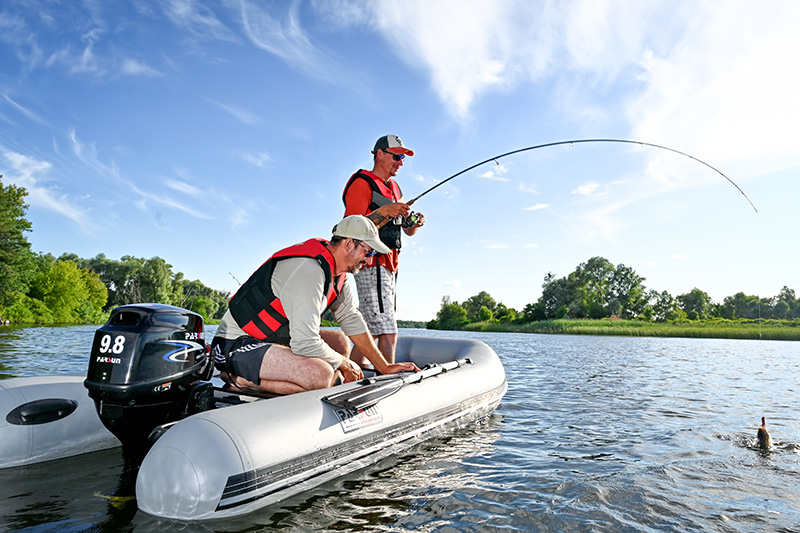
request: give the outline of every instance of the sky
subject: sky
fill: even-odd
[[[459,303],[482,291],[517,311],[539,299],[545,275],[565,276],[595,255],[632,268],[648,288],[678,296],[699,287],[719,303],[736,292],[772,298],[785,286],[800,292],[797,202],[800,197],[800,100],[796,83],[800,76],[800,1],[482,0],[309,1],[75,0],[5,0],[0,6],[0,172],[3,183],[26,187],[32,250],[55,255],[161,257],[187,278],[230,293],[275,251],[312,237],[326,238],[345,212],[340,198],[346,181],[359,168],[372,169],[371,149],[379,136],[396,133],[414,152],[396,176],[407,201],[471,165],[490,160],[421,197],[411,208],[426,215],[426,225],[403,245],[397,282],[397,318],[430,321],[446,296]],[[603,138],[633,140],[668,147],[696,158],[642,144],[576,142],[497,157],[513,150],[560,141]]]

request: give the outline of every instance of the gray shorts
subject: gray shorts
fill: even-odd
[[[359,298],[359,309],[365,320],[372,335],[376,336],[384,334],[394,334],[398,332],[395,314],[395,274],[381,265],[371,268],[363,269],[354,275]]]

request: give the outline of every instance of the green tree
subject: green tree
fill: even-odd
[[[221,319],[227,309],[227,303],[229,299],[229,294],[208,288],[198,280],[192,281],[181,281],[180,293],[182,294],[182,299],[178,305],[196,312],[200,312],[197,307],[202,304],[207,314],[203,316],[207,319]],[[182,277],[182,273],[178,273],[178,276]]]
[[[775,303],[775,318],[787,319],[800,317],[800,308],[796,296],[795,291],[785,286],[784,286],[776,297],[777,301]]]
[[[139,274],[146,260],[127,255],[119,261],[108,259],[104,254],[100,254],[94,258],[88,261],[88,266],[97,273],[108,289],[107,309],[131,303],[144,302],[139,285]]]
[[[524,323],[536,321],[545,320],[547,317],[544,303],[542,303],[541,300],[536,303],[528,303],[523,309],[522,315],[518,320]]]
[[[775,304],[773,311],[774,318],[783,320],[791,318],[791,309],[788,303],[784,300],[778,300]]]
[[[52,255],[48,254],[40,257],[39,263],[39,270],[35,276],[31,286],[30,296],[42,302],[50,312],[53,321],[57,323],[72,323],[82,321],[84,315],[89,312],[92,307],[90,291],[85,282],[86,274],[74,262],[66,260],[56,260]]]
[[[30,280],[34,274],[34,266],[33,255],[25,234],[31,230],[31,223],[26,219],[27,207],[24,200],[28,192],[23,188],[12,185],[6,186],[0,180],[0,316],[4,307],[12,302],[15,296],[21,295],[27,292]]]
[[[609,315],[617,315],[625,319],[635,318],[643,313],[648,300],[646,296],[646,289],[643,283],[645,279],[637,274],[632,268],[627,267],[623,264],[618,264],[614,270],[609,281],[609,302],[608,307]]]
[[[490,321],[493,317],[493,313],[486,305],[482,305],[477,314],[477,319],[480,321]]]
[[[722,312],[724,318],[733,320],[742,318],[749,319],[754,319],[762,316],[761,300],[756,296],[751,296],[745,295],[742,291],[724,299]]]
[[[98,274],[87,268],[82,268],[81,271],[83,281],[88,293],[88,300],[94,309],[95,309],[99,312],[104,308],[108,300],[108,291],[105,285],[100,278]]]
[[[567,307],[572,299],[566,278],[556,278],[552,272],[548,272],[545,276],[542,287],[543,291],[541,296],[538,301],[540,307],[534,308],[525,308],[524,315],[527,321],[542,320],[548,318],[555,318],[558,310]]]
[[[466,312],[468,320],[477,320],[480,309],[485,306],[490,312],[494,313],[497,305],[495,301],[488,292],[482,291],[477,294],[467,299],[462,305]]]
[[[648,294],[651,302],[652,314],[653,320],[660,322],[685,318],[685,314],[680,307],[676,299],[666,291],[659,292],[652,291]]]
[[[706,319],[710,317],[713,309],[713,302],[710,296],[705,292],[695,287],[688,293],[677,296],[677,300],[680,306],[690,319]]]
[[[502,322],[512,322],[516,320],[517,316],[517,311],[513,308],[509,308],[502,303],[498,303],[495,310],[494,314],[494,318]]]
[[[607,309],[610,293],[610,287],[615,268],[607,259],[600,257],[592,257],[586,262],[579,265],[567,278],[568,284],[574,286],[573,299],[569,306],[570,315],[574,318],[600,318],[611,315]]]
[[[444,296],[442,300],[441,308],[437,313],[436,319],[428,323],[428,329],[439,329],[448,330],[457,329],[464,324],[468,322],[467,317],[467,313],[465,309],[455,301],[451,301],[449,296]]]
[[[173,304],[173,287],[171,266],[164,260],[158,257],[154,257],[146,260],[138,274],[138,286],[139,286],[141,302],[154,302],[168,304]]]

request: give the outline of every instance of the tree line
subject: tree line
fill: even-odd
[[[182,272],[173,272],[171,265],[161,258],[155,257],[149,259],[125,256],[118,260],[109,259],[102,253],[91,259],[81,258],[74,254],[64,254],[57,258],[52,255],[33,252],[26,236],[31,230],[31,223],[26,219],[27,205],[24,200],[28,193],[24,188],[11,185],[5,187],[0,179],[0,323],[45,324],[103,323],[113,307],[132,303],[153,302],[174,305],[198,312],[206,319],[220,319],[227,308],[229,293],[208,288],[199,281],[185,280]]]
[[[64,254],[57,258],[49,254],[34,253],[26,236],[32,226],[26,218],[25,189],[14,185],[4,186],[0,174],[0,323],[102,323],[114,307],[130,303],[153,302],[175,305],[198,312],[207,320],[221,318],[226,310],[230,294],[209,288],[199,281],[189,281],[162,258],[154,257],[149,259],[125,256],[118,260],[109,259],[102,253],[88,260],[73,254]],[[760,298],[739,292],[716,304],[706,292],[697,288],[675,297],[664,291],[648,290],[644,284],[645,279],[624,264],[614,265],[604,257],[593,257],[562,278],[550,272],[545,276],[540,298],[519,311],[497,302],[485,290],[459,304],[445,296],[435,319],[425,325],[430,329],[457,329],[468,323],[490,321],[521,323],[564,318],[582,319],[620,318],[660,322],[685,320],[728,319],[800,319],[800,304],[793,290],[785,287],[773,298]]]
[[[445,296],[435,319],[427,323],[428,329],[458,329],[469,323],[491,321],[523,324],[537,321],[567,318],[576,319],[596,319],[609,318],[632,319],[659,322],[691,320],[728,319],[766,319],[791,320],[800,318],[800,304],[794,291],[786,286],[773,298],[761,298],[740,292],[725,298],[722,303],[714,302],[706,292],[696,288],[687,293],[674,297],[666,291],[649,290],[644,284],[645,279],[624,264],[614,265],[604,257],[593,257],[580,265],[568,275],[560,278],[551,273],[545,275],[540,298],[536,302],[527,304],[521,312],[495,301],[489,293],[483,291],[461,303],[451,300],[449,296]]]

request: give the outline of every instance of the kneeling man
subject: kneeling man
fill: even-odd
[[[412,362],[389,364],[376,346],[359,311],[346,274],[358,272],[365,264],[367,257],[390,251],[380,240],[374,223],[362,215],[353,215],[344,218],[334,229],[332,240],[312,239],[276,252],[244,283],[233,297],[212,342],[211,349],[222,378],[231,385],[282,394],[288,394],[333,386],[339,372],[346,383],[363,378],[361,368],[350,360],[351,340],[373,365],[377,372],[384,374],[419,370]],[[342,330],[320,330],[321,317],[329,307]]]

